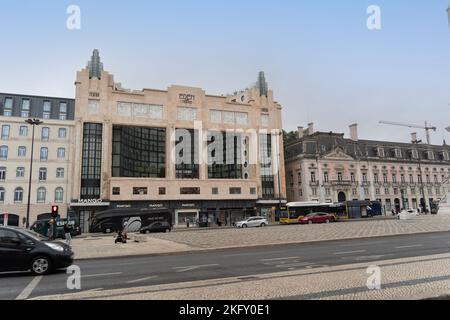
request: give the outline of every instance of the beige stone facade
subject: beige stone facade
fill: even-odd
[[[137,91],[125,90],[116,82],[111,74],[102,70],[92,77],[92,60],[90,66],[77,73],[76,90],[75,143],[71,151],[73,155],[72,208],[83,215],[91,217],[94,212],[107,208],[126,207],[144,207],[161,206],[168,207],[173,211],[176,224],[183,220],[177,218],[178,212],[182,211],[194,214],[194,220],[201,211],[222,210],[220,217],[229,221],[231,212],[255,209],[254,213],[264,207],[263,213],[268,214],[267,208],[273,207],[286,198],[284,166],[283,143],[280,133],[282,126],[281,114],[282,108],[273,98],[273,92],[269,90],[263,95],[260,88],[254,87],[230,96],[207,95],[203,89],[183,86],[171,86],[166,90],[145,89]],[[114,175],[112,171],[113,163],[113,131],[117,126],[139,128],[159,128],[164,130],[165,142],[164,172],[158,177],[126,177]],[[245,142],[241,147],[243,164],[241,176],[233,179],[212,179],[208,172],[208,135],[211,131],[239,133]],[[83,183],[83,130],[87,123],[101,124],[102,130],[100,194],[96,198],[82,195]],[[199,169],[198,178],[184,179],[177,176],[176,167],[177,158],[176,131],[185,129],[198,131],[200,138],[196,150]],[[273,178],[273,190],[270,195],[264,194],[261,178],[260,145],[260,134],[271,134],[271,167]],[[184,194],[181,188],[189,188],[197,190],[192,194]],[[142,194],[135,194],[135,188],[146,189]],[[85,206],[81,200],[96,203]]]

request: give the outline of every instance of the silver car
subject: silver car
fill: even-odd
[[[263,217],[252,217],[245,220],[237,222],[236,225],[237,228],[241,228],[260,227],[265,227],[269,225],[269,223],[267,219]]]

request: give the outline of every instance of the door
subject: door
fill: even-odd
[[[338,195],[338,202],[341,203],[345,203],[346,201],[346,194],[344,192],[340,192]]]
[[[9,230],[4,229],[0,229],[0,270],[4,271],[21,270],[27,268],[28,260],[28,248],[23,242],[15,243],[14,240],[21,240],[16,232]]]

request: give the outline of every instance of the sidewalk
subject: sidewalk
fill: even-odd
[[[422,233],[445,232],[450,231],[450,215],[448,216],[423,216],[413,220],[378,219],[374,220],[355,221],[351,223],[338,223],[319,225],[302,225],[274,226],[266,228],[232,229],[197,229],[191,232],[177,232],[146,235],[146,242],[138,243],[130,242],[126,244],[114,244],[114,235],[81,238],[77,238],[72,241],[76,259],[85,259],[175,253],[186,252],[261,246],[269,246],[285,244],[300,244],[313,242],[368,238]]]

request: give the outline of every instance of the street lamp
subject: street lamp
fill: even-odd
[[[420,153],[418,153],[418,161],[420,177],[420,181],[419,181],[421,189],[422,197],[423,198],[422,205],[425,214],[427,214],[427,210],[425,192],[423,182],[423,176],[422,172],[421,163]],[[417,138],[416,138],[411,142],[416,145],[422,143],[422,140],[417,140]],[[413,136],[414,138],[414,135]]]
[[[277,136],[277,144],[276,142],[277,150],[277,169],[278,187],[279,213],[281,216],[282,200],[282,196],[280,171],[281,161],[280,139],[279,138],[283,136],[283,131],[281,131],[274,135]]]
[[[35,127],[40,125],[44,123],[38,119],[29,119],[24,121],[26,122],[26,123],[32,126],[32,136],[31,149],[30,170],[29,180],[28,197],[27,207],[26,220],[26,228],[28,229],[30,225],[29,222],[30,213],[31,195],[32,176],[33,166],[34,147]]]

